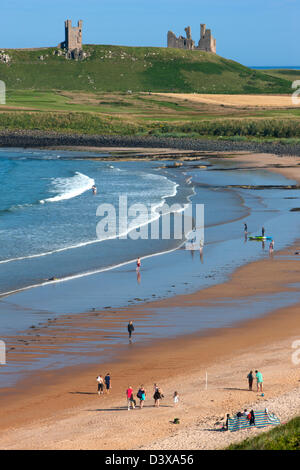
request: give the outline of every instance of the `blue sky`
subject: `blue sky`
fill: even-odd
[[[84,20],[83,33],[83,42],[91,44],[110,44],[134,46],[166,46],[166,35],[170,28],[176,35],[184,33],[184,28],[189,24],[192,28],[192,36],[195,41],[199,40],[200,23],[205,23],[212,29],[217,41],[217,53],[227,58],[236,60],[246,65],[269,66],[300,65],[299,49],[300,39],[300,0],[127,0],[9,0],[1,7],[0,30],[0,48],[10,48],[54,46],[64,39],[64,19],[72,19],[75,23],[79,19]]]

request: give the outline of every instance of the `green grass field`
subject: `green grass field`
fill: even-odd
[[[64,56],[58,56],[56,48],[28,50],[6,50],[12,60],[10,64],[0,64],[0,79],[6,82],[6,105],[0,106],[0,129],[56,131],[62,133],[74,133],[120,135],[156,135],[199,138],[277,140],[298,140],[300,136],[300,107],[288,108],[265,107],[255,108],[250,106],[240,107],[215,103],[195,102],[172,95],[168,96],[158,95],[154,92],[168,92],[238,94],[291,94],[291,84],[296,74],[278,74],[286,71],[256,71],[216,55],[203,52],[163,48],[139,48],[115,46],[87,46],[83,48],[91,55],[82,61],[67,60]]]
[[[253,139],[263,140],[270,139],[300,139],[300,108],[263,109],[241,108],[180,100],[174,95],[170,97],[143,93],[87,93],[83,92],[14,90],[7,93],[7,106],[2,106],[0,114],[0,129],[20,130],[32,130],[55,131],[61,133],[120,135],[147,135],[201,138],[205,137],[214,138]]]
[[[300,450],[300,417],[298,417],[285,424],[277,427],[269,431],[258,436],[244,441],[238,444],[234,444],[229,446],[227,450]]]

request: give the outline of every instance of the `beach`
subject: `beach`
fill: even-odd
[[[22,335],[10,335],[10,346],[20,340],[28,343],[32,357],[39,358],[43,351],[48,355],[60,345],[80,344],[80,340],[93,342],[99,333],[98,316],[104,319],[103,331],[131,318],[137,326],[140,320],[157,312],[170,318],[173,312],[183,312],[188,322],[188,312],[223,310],[225,313],[261,303],[266,304],[258,315],[233,318],[229,322],[218,320],[220,328],[202,328],[202,332],[191,331],[144,340],[137,327],[132,344],[128,344],[125,331],[121,342],[114,346],[114,352],[102,363],[103,350],[90,352],[91,360],[86,359],[85,364],[71,364],[67,367],[34,371],[21,379],[16,387],[0,389],[2,407],[0,448],[49,449],[151,449],[209,449],[222,448],[232,442],[259,431],[254,430],[237,433],[222,433],[218,431],[227,412],[235,412],[242,408],[269,409],[277,414],[284,421],[298,414],[299,367],[292,362],[292,343],[299,338],[299,262],[294,253],[300,248],[295,240],[279,251],[276,245],[274,256],[254,259],[237,267],[224,278],[217,278],[215,283],[194,292],[174,292],[167,297],[118,308],[113,317],[108,310],[86,311],[85,315],[60,314],[51,327],[51,335],[42,333],[35,343],[28,328]],[[300,182],[299,158],[259,154],[231,154],[230,162],[246,169],[261,168]],[[130,384],[136,391],[142,382],[148,392],[145,409],[127,411],[125,391]],[[246,377],[250,369],[263,371],[265,383],[265,398],[248,391]],[[108,370],[112,375],[112,389],[110,395],[99,397],[96,392],[96,376],[101,372],[103,376]],[[153,383],[159,383],[165,396],[160,409],[153,409]],[[173,407],[172,395],[175,390],[179,392],[180,402],[177,409]],[[176,417],[180,417],[180,425],[169,423]],[[12,350],[10,354],[13,361],[20,357]],[[207,390],[205,384],[205,373],[209,375]],[[280,299],[290,299],[282,307]]]

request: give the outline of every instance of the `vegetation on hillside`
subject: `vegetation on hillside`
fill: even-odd
[[[11,59],[8,65],[0,63],[0,79],[5,81],[7,88],[11,90],[23,89],[44,91],[49,90],[72,90],[95,92],[142,91],[218,93],[289,93],[291,89],[291,83],[289,79],[275,76],[256,70],[250,69],[234,61],[223,58],[217,55],[200,51],[192,51],[168,48],[132,47],[95,45],[85,45],[84,50],[89,56],[82,61],[67,60],[64,56],[57,55],[57,48],[22,50],[5,50]]]
[[[300,450],[300,417],[298,417],[285,424],[277,427],[265,433],[259,435],[253,438],[248,439],[238,444],[234,444],[228,447],[228,450]]]
[[[129,122],[116,117],[111,117],[89,113],[70,112],[64,113],[50,112],[46,113],[34,112],[20,112],[0,113],[0,129],[21,130],[37,130],[52,131],[60,133],[70,133],[100,135],[148,135],[170,137],[183,137],[196,138],[208,136],[215,137],[266,138],[300,138],[300,121],[268,119],[228,119],[220,118],[212,120],[204,120],[196,122],[185,122],[179,123],[175,122]]]
[[[292,69],[266,69],[261,71],[271,76],[277,77],[278,78],[282,78],[286,80],[290,80],[292,82],[296,80],[300,80],[300,70]]]
[[[8,91],[7,98],[7,105],[0,107],[0,129],[21,130],[33,130],[52,131],[60,133],[92,134],[99,135],[144,135],[184,137],[195,138],[232,138],[236,140],[253,139],[265,140],[270,139],[300,139],[300,108],[253,108],[248,106],[242,107],[212,103],[198,102],[177,98],[177,94],[169,96],[141,93],[111,93],[59,92],[41,92],[26,90]]]

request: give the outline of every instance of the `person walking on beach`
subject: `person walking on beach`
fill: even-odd
[[[104,388],[104,381],[101,375],[100,374],[97,378],[98,387],[97,392],[98,390],[98,395],[103,394]]]
[[[247,376],[249,387],[249,391],[252,391],[253,379],[253,371],[251,370]]]
[[[175,391],[173,396],[174,406],[177,406],[179,402],[179,395],[177,391]]]
[[[137,398],[139,398],[140,402],[140,409],[142,409],[144,405],[146,395],[146,391],[143,385],[141,385],[139,389],[137,394]]]
[[[133,389],[130,385],[126,391],[127,403],[128,410],[129,412],[130,408],[135,409],[135,403],[133,395]]]
[[[97,193],[97,187],[94,185],[93,184],[92,189],[93,195],[96,195]]]
[[[155,407],[159,407],[160,405],[160,401],[164,396],[161,389],[159,388],[157,388],[153,396],[154,400],[154,405]]]
[[[265,235],[265,229],[263,225],[262,230],[262,237],[266,236]]]
[[[129,336],[129,340],[131,340],[132,334],[134,330],[134,326],[132,321],[129,321],[128,325],[127,327]]]
[[[137,270],[139,270],[141,266],[141,260],[139,256],[137,259],[137,264],[136,262],[137,266]]]
[[[106,393],[109,393],[111,388],[111,380],[110,373],[107,373],[104,379],[106,388]]]
[[[244,232],[246,236],[248,232],[248,228],[246,223],[244,223]]]
[[[257,392],[259,392],[259,390],[262,394],[263,390],[263,378],[262,373],[256,370],[255,372],[256,376],[257,384]]]
[[[204,243],[202,239],[200,241],[199,251],[200,255],[200,260],[203,265],[203,253]]]

